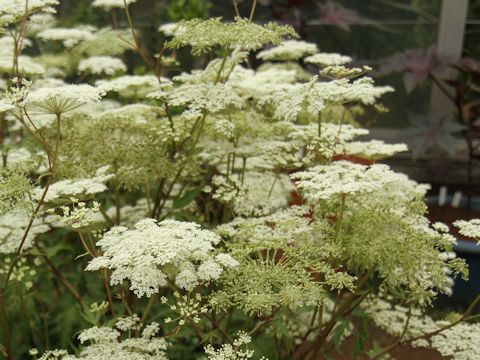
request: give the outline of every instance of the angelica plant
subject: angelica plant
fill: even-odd
[[[402,343],[431,347],[457,359],[474,359],[478,315],[472,313],[480,297],[463,314],[446,320],[430,318],[427,313],[439,294],[451,294],[454,276],[468,277],[468,267],[452,250],[456,241],[445,224],[428,222],[424,198],[428,188],[376,161],[407,150],[406,145],[358,139],[369,133],[355,119],[366,108],[380,109],[382,95],[394,90],[387,86],[377,87],[368,75],[369,67],[350,67],[351,57],[321,53],[316,45],[299,40],[291,26],[253,23],[255,5],[249,18],[192,20],[160,26],[166,41],[148,50],[135,23],[135,0],[94,0],[91,5],[101,11],[122,12],[127,28],[59,28],[49,16],[57,0],[15,1],[0,4],[0,26],[4,30],[0,43],[0,72],[7,81],[0,83],[1,168],[0,173],[0,353],[9,360],[31,356],[38,359],[261,359],[300,359],[335,356],[349,337],[356,336],[362,356],[380,358]],[[171,64],[182,64],[176,50],[186,47],[192,55],[202,57],[204,68],[172,70]],[[365,322],[399,337],[394,343],[366,340]],[[478,220],[456,223],[463,235],[478,238]],[[124,53],[134,51],[143,66],[133,68]],[[254,55],[263,64],[252,67]],[[30,57],[23,52],[31,44]]]

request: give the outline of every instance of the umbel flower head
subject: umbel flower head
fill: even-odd
[[[348,56],[343,55],[336,53],[318,53],[305,58],[305,62],[320,66],[338,66],[345,65],[352,62],[352,58]]]
[[[26,97],[23,102],[26,108],[35,112],[46,114],[52,114],[57,115],[74,110],[85,104],[99,102],[104,94],[102,90],[87,84],[83,84],[79,85],[68,85],[50,88],[43,88],[30,92]]]
[[[115,176],[108,173],[109,168],[104,166],[98,169],[93,177],[88,178],[68,179],[64,179],[56,182],[51,185],[44,199],[45,202],[60,203],[70,203],[72,198],[81,200],[88,199],[99,193],[106,191],[108,188],[105,183],[113,178]],[[44,189],[38,188],[34,190],[33,198],[37,200],[41,198]]]
[[[409,309],[405,306],[395,305],[378,298],[370,300],[362,306],[368,317],[370,317],[377,326],[392,336],[400,336],[402,332],[405,340],[421,337],[421,338],[411,342],[412,347],[427,347],[437,350],[443,357],[459,360],[463,360],[476,359],[480,358],[480,347],[473,345],[480,343],[480,324],[473,322],[464,322],[440,332],[439,330],[452,324],[456,318],[436,320],[425,314],[422,310],[417,308]],[[423,334],[434,333],[434,335],[429,337],[422,337]],[[409,325],[404,333],[405,323],[407,320]]]
[[[257,58],[264,60],[271,61],[294,61],[302,58],[308,55],[314,54],[318,52],[318,48],[316,44],[303,41],[293,40],[286,40],[276,47],[266,50],[261,51],[257,54]]]
[[[13,24],[19,21],[24,17],[33,15],[41,12],[46,13],[50,13],[55,12],[52,6],[58,5],[59,1],[57,0],[2,0],[0,3],[0,28]]]
[[[386,86],[379,87],[374,85],[372,79],[368,77],[363,77],[351,82],[347,79],[343,79],[325,82],[324,81],[318,82],[318,76],[313,76],[308,83],[296,84],[275,93],[273,100],[276,107],[274,113],[276,119],[290,121],[295,121],[299,115],[304,113],[315,116],[329,105],[334,104],[358,103],[366,105],[374,104],[380,97],[386,93],[393,91],[393,88]]]
[[[110,92],[115,92],[119,93],[123,97],[142,97],[151,91],[154,87],[158,86],[159,82],[155,76],[151,75],[124,75],[112,79],[106,80],[102,79],[97,81],[96,84],[101,91]],[[161,80],[164,81],[163,77]]]
[[[78,355],[69,355],[66,350],[49,350],[42,355],[38,360],[55,360],[59,359],[68,360],[82,359],[86,360],[103,359],[142,360],[167,360],[166,352],[168,344],[165,339],[157,336],[160,329],[159,323],[153,322],[141,328],[138,317],[135,315],[130,318],[119,318],[115,325],[116,329],[111,327],[101,326],[95,326],[88,329],[84,330],[78,335],[78,339],[83,346]],[[142,330],[141,336],[122,339],[122,334],[133,330]]]
[[[7,254],[14,253],[17,249],[22,240],[25,231],[30,221],[29,215],[23,212],[19,212],[11,211],[0,216],[0,254]],[[39,219],[35,219],[23,245],[23,250],[29,249],[33,246],[35,237],[38,235],[49,231],[50,227],[41,220]]]
[[[79,63],[78,70],[79,73],[84,73],[102,75],[100,74],[110,75],[114,75],[116,72],[125,71],[128,69],[121,59],[113,57],[107,56],[94,56],[83,60]]]
[[[346,143],[344,147],[345,153],[349,155],[355,155],[367,159],[375,160],[376,161],[387,157],[392,156],[397,153],[402,152],[408,151],[407,145],[402,143],[398,144],[388,144],[380,140],[372,140],[368,141],[357,141]]]
[[[167,286],[168,279],[175,280],[177,286],[187,290],[191,290],[202,282],[219,279],[224,267],[228,268],[237,266],[237,262],[227,254],[221,253],[213,256],[214,246],[220,242],[220,237],[211,231],[201,229],[198,224],[171,220],[165,220],[159,223],[152,219],[147,218],[137,222],[133,229],[120,226],[112,228],[97,244],[103,250],[103,256],[92,259],[85,270],[92,271],[107,268],[112,270],[111,285],[122,283],[124,279],[128,279],[131,284],[130,288],[138,297],[149,296],[159,291],[159,287]]]
[[[281,26],[275,23],[269,23],[262,26],[251,22],[246,19],[236,18],[233,23],[224,23],[221,18],[213,18],[206,20],[196,19],[179,22],[177,27],[182,31],[173,31],[174,38],[167,43],[167,47],[172,48],[179,48],[187,45],[192,47],[192,53],[196,55],[210,51],[214,48],[233,49],[240,48],[244,50],[256,50],[267,44],[271,44],[276,45],[280,44],[284,37],[296,37],[297,35],[291,26]]]
[[[92,32],[86,28],[52,28],[50,29],[46,29],[38,33],[36,36],[44,41],[58,41],[62,42],[63,46],[67,48],[70,48],[83,41],[89,39],[93,36]]]
[[[226,344],[222,345],[220,349],[216,349],[210,344],[205,347],[205,353],[208,357],[208,360],[246,360],[252,358],[254,354],[253,350],[244,349],[247,345],[251,343],[251,337],[245,332],[239,330],[238,336],[233,342],[232,344]]]
[[[480,219],[474,219],[467,221],[463,220],[459,220],[455,221],[453,225],[458,228],[461,235],[477,239],[477,240],[480,245]]]
[[[391,171],[387,165],[376,164],[369,167],[364,165],[357,164],[346,161],[336,161],[329,165],[318,165],[306,171],[296,173],[290,176],[296,181],[296,185],[304,194],[306,198],[313,201],[321,199],[330,199],[332,196],[370,193],[380,189],[387,184],[398,182],[402,179],[401,175]]]
[[[0,113],[3,113],[14,109],[15,108],[14,106],[3,99],[1,99],[0,102]]]
[[[114,8],[123,8],[125,7],[125,3],[128,5],[132,3],[136,2],[136,0],[125,0],[127,1],[121,0],[94,0],[92,4],[93,7],[98,7],[102,8],[107,11],[110,10]]]

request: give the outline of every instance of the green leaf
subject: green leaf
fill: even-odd
[[[197,196],[201,191],[202,190],[200,187],[192,189],[186,191],[183,195],[184,196],[176,197],[173,201],[173,209],[179,209],[184,207],[190,204]]]
[[[340,346],[342,342],[342,338],[349,326],[349,321],[345,319],[341,318],[339,318],[338,323],[332,332],[332,336],[331,337],[337,351],[341,353],[341,352]]]
[[[356,334],[356,337],[353,352],[353,357],[352,357],[354,360],[359,358],[364,352],[364,345],[368,339],[368,333],[365,332],[361,330]]]
[[[369,358],[373,358],[377,356],[379,354],[384,351],[384,348],[378,345],[379,344],[374,344],[374,346],[368,353]]]

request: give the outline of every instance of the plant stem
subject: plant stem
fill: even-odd
[[[319,330],[314,342],[310,344],[311,345],[298,348],[296,352],[292,355],[292,359],[304,359],[309,358],[304,355],[313,352],[314,358],[315,358],[330,333],[336,325],[338,317],[342,316],[349,311],[352,303],[358,295],[360,291],[368,282],[374,271],[373,270],[369,270],[359,279],[356,285],[355,291],[348,294],[340,305],[332,313],[330,320],[325,325],[321,324],[319,326]]]
[[[456,100],[452,95],[445,87],[436,76],[432,75],[434,74],[429,73],[429,76],[433,82],[442,92],[445,96],[455,104],[456,104]]]
[[[29,311],[25,303],[25,299],[23,295],[23,290],[22,288],[23,284],[21,284],[17,283],[17,289],[18,297],[20,301],[20,306],[23,317],[24,315],[25,321],[28,325],[31,334],[32,334],[33,340],[36,344],[36,339],[35,332],[36,334],[34,323],[32,319]]]
[[[0,315],[2,326],[3,341],[3,345],[5,349],[7,358],[9,360],[13,360],[13,356],[11,346],[11,341],[9,325],[7,312],[6,295],[4,288],[0,288]]]
[[[95,259],[96,255],[93,250],[91,250],[81,231],[76,232],[78,233],[79,237],[84,248],[93,259],[94,257]]]
[[[239,11],[238,4],[237,0],[232,0],[232,4],[235,12],[235,17],[236,17],[240,18],[241,16]]]
[[[145,323],[145,322],[154,304],[158,297],[158,294],[156,293],[152,295],[149,300],[146,308],[144,312],[140,321],[140,325],[146,324]]]
[[[59,146],[61,137],[61,127],[60,114],[56,114],[56,139],[55,143],[54,152],[52,163],[52,169],[56,170],[56,166],[58,159]]]
[[[332,148],[332,153],[334,153],[336,147],[340,140],[340,137],[343,125],[345,119],[346,111],[346,106],[343,106],[342,109],[341,116],[340,118],[338,131]]]
[[[244,181],[246,169],[247,158],[245,157],[242,158],[242,164],[241,179],[241,183],[243,186],[244,182]]]
[[[106,269],[102,269],[101,271],[103,279],[103,282],[108,301],[109,305],[109,309],[112,315],[116,317],[116,313],[114,309],[113,303],[113,299],[110,288],[108,278],[108,273]]]
[[[48,191],[51,184],[55,175],[56,169],[56,165],[58,156],[58,152],[60,139],[60,126],[61,118],[60,114],[57,114],[56,119],[56,126],[57,130],[56,139],[56,144],[55,142],[53,157],[48,149],[49,147],[47,143],[43,140],[42,144],[45,148],[50,168],[47,183],[37,205],[32,214],[30,218],[29,222],[18,247],[15,254],[7,274],[5,281],[4,288],[6,289],[12,273],[13,269],[26,241],[28,235],[30,231],[34,221],[39,211],[43,204]],[[24,108],[25,116],[33,123],[27,113]]]
[[[6,276],[3,288],[6,289],[8,285],[11,275],[25,243],[25,242],[33,224],[34,220],[42,205],[49,187],[51,179],[49,180],[46,187],[43,192],[41,198],[30,219],[26,229],[18,247],[16,251]]]
[[[211,323],[215,329],[219,330],[223,337],[226,338],[229,343],[233,343],[233,340],[229,334],[224,330],[221,327],[217,320],[205,314],[205,316]]]
[[[339,316],[343,316],[344,312],[349,310],[351,304],[354,300],[359,290],[367,283],[371,276],[373,272],[370,270],[361,278],[357,284],[356,288],[354,293],[350,293],[347,297],[342,304],[340,304],[336,312],[332,316],[331,320],[326,324],[325,329],[321,333],[317,341],[318,341],[317,345],[316,352],[318,352],[324,342],[336,324],[336,320]]]
[[[278,178],[278,172],[277,174],[276,172],[275,177],[269,190],[268,197],[269,200],[270,198],[272,193]]]
[[[156,192],[155,197],[153,209],[151,213],[151,217],[156,219],[156,215],[158,211],[158,208],[161,202],[162,198],[162,193],[163,187],[165,183],[165,177],[162,177],[159,181]]]
[[[105,291],[109,305],[109,309],[112,315],[115,316],[116,314],[113,304],[113,299],[109,284],[109,280],[108,273],[106,269],[102,269],[101,272],[103,280],[103,283]],[[83,246],[92,258],[98,257],[96,252],[95,249],[91,249],[81,231],[78,231],[78,234]]]
[[[253,2],[250,13],[249,20],[250,21],[252,21],[254,16],[257,4],[257,0],[253,0]]]
[[[319,112],[317,117],[318,131],[318,137],[321,138],[322,134],[322,114],[320,113]]]
[[[125,294],[122,289],[120,292],[120,296],[123,304],[125,308],[125,309],[129,315],[130,316],[134,315],[133,314],[133,312],[125,296]]]
[[[136,33],[135,27],[134,27],[132,18],[126,0],[123,0],[124,4],[125,13],[130,30],[134,39],[135,44],[137,51],[142,58],[145,63],[148,66],[153,69],[155,69],[155,65],[148,59],[148,57],[144,51],[143,47],[141,45]]]
[[[275,315],[279,310],[281,308],[277,307],[272,312],[264,321],[260,322],[258,322],[256,326],[248,333],[249,337],[253,335],[263,327],[269,323],[273,319]]]
[[[225,54],[223,58],[218,72],[215,79],[214,83],[215,85],[220,81],[221,75],[222,72],[225,66],[227,58],[228,58],[228,52],[225,52]]]
[[[60,137],[58,133],[60,130],[60,116],[58,113],[56,118],[57,126],[57,132],[55,148],[55,152],[52,157],[49,147],[41,135],[34,136],[41,144],[44,148],[47,155],[49,166],[49,173],[46,185],[39,200],[37,205],[34,209],[23,235],[19,245],[14,255],[6,276],[3,286],[0,289],[0,317],[4,334],[5,334],[3,343],[6,350],[8,360],[13,359],[11,354],[11,341],[7,314],[6,291],[15,265],[18,260],[34,221],[43,204],[50,186],[55,175]],[[24,108],[24,113],[28,120],[33,124],[26,110]],[[25,121],[21,121],[25,126]]]
[[[227,158],[227,167],[226,180],[228,181],[230,173],[231,157],[231,153],[228,153]]]
[[[120,214],[121,207],[120,194],[120,190],[118,186],[115,190],[115,207],[116,211],[115,222],[116,225],[120,225],[121,217],[121,212]]]
[[[341,203],[339,213],[336,220],[335,229],[335,241],[337,240],[341,229],[341,224],[342,224],[345,207],[345,204],[346,194],[342,194],[341,197]]]
[[[54,275],[72,296],[79,305],[83,308],[84,306],[82,299],[80,295],[75,288],[61,273],[55,266],[50,259],[47,254],[43,251],[38,244],[35,244],[35,246],[42,256],[46,262],[48,266]]]

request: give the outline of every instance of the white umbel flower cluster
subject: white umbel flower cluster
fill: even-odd
[[[168,345],[165,339],[156,336],[160,328],[158,324],[154,322],[144,327],[140,337],[130,337],[121,341],[121,332],[113,328],[103,326],[101,327],[95,326],[81,332],[78,337],[81,344],[89,343],[80,352],[79,356],[70,355],[64,350],[54,350],[48,351],[41,356],[38,360],[74,360],[78,359],[89,360],[112,359],[133,360],[168,360],[165,351]],[[128,320],[120,319],[117,322],[117,328],[123,332],[132,331],[131,325],[134,325],[135,316]],[[138,327],[132,329],[137,329]]]
[[[85,202],[80,202],[77,204],[72,206],[72,208],[68,206],[61,206],[62,216],[54,219],[58,220],[61,226],[66,226],[70,227],[74,229],[79,229],[87,227],[91,225],[99,222],[102,218],[100,214],[100,206],[97,202],[93,202],[92,206],[89,208]]]
[[[215,230],[219,235],[229,238],[234,238],[236,242],[260,244],[266,248],[278,246],[281,244],[290,245],[295,242],[310,242],[311,232],[309,225],[310,221],[308,217],[309,209],[302,206],[293,206],[286,209],[283,209],[267,216],[254,218],[250,218],[238,217],[229,223],[218,226]],[[317,233],[315,239],[319,238]]]
[[[24,213],[16,212],[11,211],[0,216],[0,254],[8,254],[15,253],[20,244],[31,217]],[[40,234],[45,233],[51,228],[40,219],[35,219],[22,247],[23,250],[27,250],[33,246],[33,242],[36,236]]]
[[[276,107],[274,114],[276,119],[290,121],[295,121],[300,114],[305,113],[316,116],[326,107],[331,104],[344,104],[354,102],[360,103],[366,105],[370,105],[375,103],[377,99],[386,93],[393,91],[390,86],[378,87],[374,86],[372,78],[364,77],[352,82],[346,79],[336,80],[325,82],[318,82],[318,76],[313,76],[307,84],[292,85],[284,89],[275,92],[272,101]]]
[[[104,9],[105,10],[111,10],[114,8],[123,8],[125,7],[125,3],[128,5],[132,3],[136,2],[136,0],[127,0],[124,2],[124,0],[94,0],[92,4],[93,7],[99,7]]]
[[[371,140],[369,141],[357,141],[346,143],[344,146],[344,150],[346,154],[351,155],[355,155],[364,158],[374,160],[379,160],[384,158],[389,157],[397,153],[408,151],[407,145],[402,143],[400,144],[388,144],[383,141],[379,140]]]
[[[121,284],[127,278],[131,284],[130,289],[139,297],[151,295],[158,292],[160,287],[168,286],[168,279],[175,280],[176,285],[186,290],[191,290],[202,282],[207,282],[218,279],[224,268],[237,263],[226,254],[219,254],[215,257],[213,253],[215,245],[220,242],[220,237],[211,231],[201,229],[198,224],[171,220],[165,220],[159,223],[152,219],[144,219],[136,223],[133,229],[119,226],[111,229],[97,244],[103,250],[103,255],[91,260],[86,270],[92,271],[107,268],[112,270],[111,285]]]
[[[208,357],[208,360],[244,360],[249,359],[253,357],[254,351],[250,350],[245,350],[241,348],[251,343],[251,338],[246,332],[240,331],[237,338],[233,342],[232,344],[225,344],[219,349],[215,350],[212,345],[208,345],[205,349],[205,353]]]
[[[415,347],[426,347],[435,349],[442,355],[450,359],[457,360],[471,360],[480,358],[480,347],[475,345],[480,343],[480,323],[460,323],[441,332],[430,337],[420,339],[410,343]],[[408,308],[399,305],[393,306],[389,303],[380,299],[377,299],[362,306],[373,320],[375,324],[392,335],[399,336],[403,332],[408,316]],[[404,338],[406,340],[417,337],[437,331],[442,328],[449,326],[451,322],[444,320],[435,320],[425,315],[419,309],[413,309]]]
[[[237,197],[234,202],[234,209],[237,214],[243,216],[263,216],[268,215],[284,207],[288,204],[289,196],[290,192],[294,189],[293,185],[287,175],[281,174],[276,175],[269,173],[252,172],[246,172],[243,187],[246,190]]]
[[[87,84],[77,85],[76,84],[62,86],[45,88],[40,88],[29,93],[28,94],[24,101],[24,105],[35,112],[49,114],[60,114],[74,110],[83,105],[93,103],[99,102],[104,94],[102,90]]]
[[[43,12],[44,13],[55,13],[53,6],[60,4],[58,0],[2,0],[0,3],[0,28],[10,25],[22,19],[25,15],[25,9],[27,8],[30,14]]]
[[[106,166],[98,169],[94,177],[90,178],[74,179],[69,179],[61,180],[52,184],[49,188],[44,200],[46,202],[60,202],[65,201],[70,202],[69,200],[73,198],[81,200],[90,198],[94,195],[103,192],[107,190],[106,182],[114,177],[112,174],[108,174]],[[43,189],[36,189],[34,196],[35,199],[39,199],[42,195]]]
[[[308,55],[314,54],[318,52],[318,48],[316,44],[310,43],[304,41],[296,40],[286,40],[279,45],[270,49],[261,51],[257,54],[257,58],[267,61],[292,61],[300,59]]]
[[[313,64],[319,66],[339,66],[347,64],[352,62],[352,58],[348,56],[343,55],[336,53],[318,53],[305,58],[305,62]]]
[[[172,37],[174,36],[176,32],[181,32],[181,25],[177,23],[166,23],[159,26],[158,31],[162,33],[166,36]]]
[[[118,72],[126,71],[127,67],[126,66],[121,59],[107,56],[94,56],[81,61],[78,67],[78,72],[99,75],[113,75]]]
[[[458,220],[453,223],[455,227],[459,228],[459,233],[464,236],[476,239],[480,245],[480,219],[473,219],[468,221],[462,220]]]
[[[0,73],[10,74],[12,70],[13,58],[14,60],[13,42],[12,38],[6,37],[2,37],[0,40]],[[34,61],[31,57],[26,55],[20,54],[17,58],[18,65],[19,71],[23,74],[33,76],[43,75],[45,72],[45,68],[40,64]],[[25,44],[22,46],[27,46],[31,44],[25,40]]]
[[[70,48],[76,45],[82,41],[87,40],[93,37],[93,33],[88,29],[76,28],[54,28],[50,29],[46,29],[38,33],[36,36],[44,41],[57,41],[62,42],[63,46],[67,48]]]
[[[221,84],[213,84],[199,83],[197,84],[184,84],[175,89],[169,94],[168,99],[169,103],[174,106],[185,106],[188,108],[188,112],[200,116],[205,111],[215,114],[220,112],[228,108],[242,108],[244,101],[229,85]]]
[[[213,192],[209,185],[202,190],[207,193],[212,193],[212,198],[220,201],[226,203],[230,203],[235,200],[239,195],[245,194],[245,190],[242,186],[240,180],[232,177],[228,178],[224,176],[219,175],[215,175],[212,179],[212,184],[214,187]]]
[[[294,173],[290,176],[295,182],[296,186],[300,189],[307,199],[314,201],[324,199],[329,199],[337,195],[355,195],[369,193],[379,190],[389,184],[402,181],[403,179],[402,174],[398,174],[390,170],[387,165],[379,164],[375,164],[370,167],[346,161],[336,161],[329,165],[322,165],[316,166],[306,171]]]
[[[96,82],[96,85],[102,90],[106,92],[116,92],[125,97],[136,97],[134,96],[142,97],[152,91],[154,87],[158,86],[159,82],[156,76],[150,75],[125,75],[109,80],[100,80]]]
[[[115,326],[118,329],[122,331],[137,330],[141,329],[140,328],[140,319],[138,315],[134,314],[131,316],[125,317],[117,319]]]
[[[228,139],[233,139],[235,134],[235,124],[228,120],[224,119],[221,119],[214,122],[213,127],[215,131],[218,135],[222,136]]]
[[[11,110],[15,108],[15,107],[11,104],[2,99],[0,99],[0,114]]]
[[[0,73],[10,74],[12,70],[12,66],[14,58],[13,43],[5,40],[11,40],[11,38],[3,37],[0,40]],[[33,75],[37,76],[45,73],[45,68],[41,65],[33,60],[30,56],[19,54],[17,57],[18,67],[20,72],[26,75]],[[31,44],[27,41],[25,47]]]

